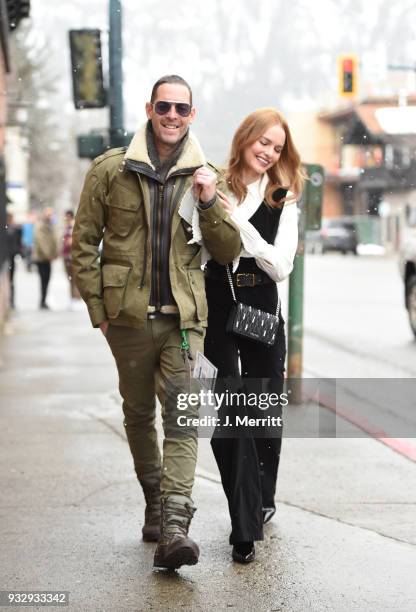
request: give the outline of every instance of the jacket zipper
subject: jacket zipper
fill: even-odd
[[[157,241],[156,246],[157,255],[156,278],[156,310],[160,310],[161,305],[160,302],[161,289],[160,286],[160,273],[162,257],[161,248],[161,222],[163,201],[164,187],[163,185],[159,185],[158,189],[159,191],[159,199],[157,215],[157,232],[156,237]]]

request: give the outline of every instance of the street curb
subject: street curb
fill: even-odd
[[[321,405],[366,433],[377,441],[382,443],[395,452],[403,456],[407,459],[413,462],[416,462],[416,447],[412,446],[403,440],[389,437],[385,431],[373,425],[365,419],[355,414],[349,409],[342,408],[337,405],[334,406],[333,402],[327,397],[320,395],[319,401]]]

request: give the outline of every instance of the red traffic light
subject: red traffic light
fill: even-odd
[[[338,70],[339,92],[340,96],[348,98],[352,98],[357,95],[358,85],[358,60],[357,56],[351,55],[343,55],[338,58]]]

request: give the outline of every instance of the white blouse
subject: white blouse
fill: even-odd
[[[284,203],[274,244],[267,243],[249,220],[259,207],[263,201],[268,179],[266,174],[261,179],[248,185],[246,198],[237,206],[230,217],[239,228],[243,247],[238,258],[233,261],[233,273],[237,270],[241,257],[254,257],[259,268],[266,272],[273,281],[279,282],[285,279],[293,269],[293,263],[297,248],[298,240],[298,211],[296,202]]]

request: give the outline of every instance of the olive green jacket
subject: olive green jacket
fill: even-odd
[[[35,224],[34,237],[34,244],[32,256],[33,261],[38,262],[50,262],[58,257],[58,243],[56,234],[52,223],[42,220]]]
[[[92,324],[95,328],[108,319],[114,324],[141,328],[146,325],[151,286],[150,201],[147,172],[154,170],[147,151],[144,125],[135,135],[127,151],[123,148],[113,149],[94,160],[86,177],[74,226],[72,247],[73,267],[76,284],[87,305]],[[192,236],[186,223],[177,213],[182,199],[177,197],[178,201],[172,220],[169,271],[173,295],[179,310],[181,329],[207,326],[207,307],[203,272],[201,268],[201,245],[188,243]],[[222,264],[230,263],[240,253],[241,245],[239,232],[217,199],[209,209],[199,211],[199,223],[205,246],[215,260]],[[168,177],[187,176],[183,195],[191,185],[194,171],[207,163],[195,137],[190,133],[178,160],[168,173]],[[176,180],[172,195],[174,199],[177,189]],[[225,188],[220,177],[219,189]],[[102,240],[102,253],[99,247]]]

